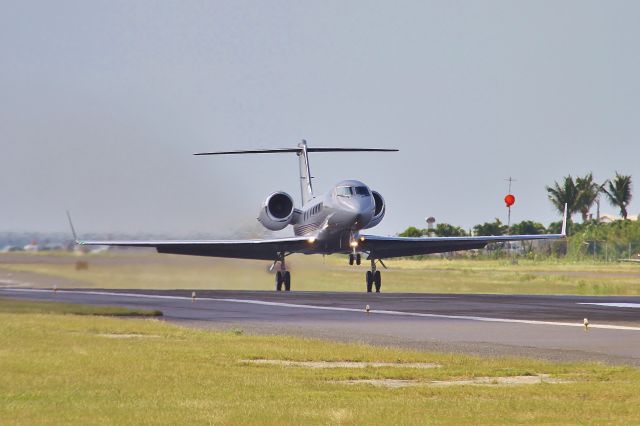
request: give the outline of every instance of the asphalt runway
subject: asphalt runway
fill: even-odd
[[[0,296],[24,299],[49,300],[102,305],[113,305],[162,310],[165,320],[191,326],[212,329],[240,328],[249,333],[284,334],[425,350],[460,352],[481,355],[527,356],[560,361],[588,360],[640,365],[640,297],[603,297],[439,294],[385,294],[308,292],[196,291],[195,301],[190,290],[99,290],[93,289],[53,290],[22,288],[1,288]],[[586,317],[590,322],[589,330],[585,331],[583,322]]]

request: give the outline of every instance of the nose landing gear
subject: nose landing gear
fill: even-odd
[[[353,265],[354,263],[359,266],[361,263],[361,254],[359,253],[355,253],[357,254],[350,254],[349,257],[349,265]]]

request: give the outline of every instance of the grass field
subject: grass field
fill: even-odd
[[[537,294],[621,295],[640,295],[640,265],[635,264],[520,260],[515,266],[508,260],[429,259],[424,261],[401,259],[385,261],[390,270],[383,270],[383,287],[385,292],[492,293]],[[108,254],[87,256],[80,258],[70,255],[44,256],[22,256],[13,261],[5,261],[11,257],[0,256],[0,268],[17,272],[30,272],[73,280],[72,286],[111,288],[189,288],[271,290],[274,286],[272,274],[267,273],[268,262],[187,257],[145,253],[141,254]],[[294,256],[288,257],[288,265],[293,275],[293,289],[311,291],[360,291],[364,289],[365,265],[349,267],[344,257]],[[78,258],[89,262],[88,270],[75,270],[75,262]],[[34,285],[41,285],[41,281],[34,281]]]
[[[183,328],[152,319],[133,319],[26,312],[18,302],[0,300],[0,424],[407,424],[426,423],[467,424],[524,423],[637,424],[640,420],[640,369],[592,364],[557,364],[517,358],[478,358],[461,355],[435,354],[286,337],[249,336],[240,332],[209,332]],[[440,364],[439,368],[420,369],[400,367],[337,368],[317,369],[276,365],[255,365],[242,361],[252,359],[311,361],[425,362]],[[430,381],[468,379],[475,377],[532,376],[546,373],[567,383],[523,385],[470,385],[432,386]],[[418,381],[414,386],[395,388],[343,382],[355,379],[400,379]]]
[[[56,314],[89,315],[111,316],[118,317],[150,317],[161,316],[163,312],[156,310],[133,309],[114,306],[95,306],[74,304],[57,302],[43,302],[15,300],[9,300],[0,298],[0,313],[17,313],[24,314],[33,313]]]

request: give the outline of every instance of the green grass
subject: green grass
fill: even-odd
[[[183,328],[150,319],[125,320],[105,317],[49,314],[0,314],[0,424],[394,424],[437,423],[453,424],[526,423],[637,424],[640,420],[640,369],[583,363],[559,364],[516,358],[478,358],[464,355],[436,354],[287,337],[253,336],[237,332],[209,332]],[[519,386],[458,386],[442,388],[424,386],[390,389],[364,385],[343,385],[340,381],[350,379],[412,379],[425,381],[492,376],[532,375],[540,372],[572,383]],[[306,361],[436,362],[442,368],[422,370],[404,368],[314,369],[240,363],[244,359],[278,359]]]
[[[385,262],[390,270],[383,270],[383,290],[387,292],[488,293],[533,294],[624,295],[640,295],[640,265],[632,264],[546,260],[541,261],[521,260],[515,266],[508,260],[430,259],[421,261],[415,260],[393,259]],[[1,268],[16,271],[31,272],[73,280],[72,286],[111,288],[155,288],[159,289],[180,288],[270,290],[274,287],[272,274],[266,273],[269,262],[184,257],[153,254],[108,254],[81,258],[89,262],[89,270],[75,271],[75,257],[36,257],[33,263],[2,263]],[[327,257],[295,255],[288,258],[288,263],[293,275],[293,289],[309,291],[363,291],[366,266],[348,266],[345,258],[340,256]]]
[[[118,316],[125,317],[145,317],[162,316],[162,312],[157,310],[132,309],[114,306],[100,306],[53,302],[28,301],[0,298],[0,314],[61,314],[84,315]]]

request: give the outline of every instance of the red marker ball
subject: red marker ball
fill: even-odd
[[[506,204],[507,207],[511,207],[515,202],[515,196],[511,194],[509,194],[505,196],[504,200]]]

